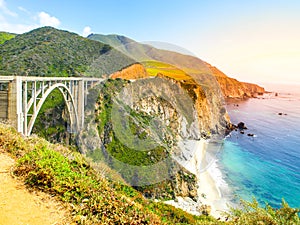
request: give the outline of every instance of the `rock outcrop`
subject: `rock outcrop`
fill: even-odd
[[[243,82],[241,82],[233,78],[230,78],[217,68],[207,63],[207,65],[211,71],[212,73],[216,78],[219,84],[222,91],[224,97],[227,98],[238,98],[243,99],[241,98],[257,97],[257,95],[261,95],[265,93],[265,89],[255,84]]]
[[[114,79],[118,78],[127,79],[127,80],[143,78],[148,77],[147,73],[143,65],[136,63],[137,64],[133,64],[125,68],[110,75],[110,77]]]
[[[221,94],[218,87],[213,88],[206,88],[206,86],[217,86],[217,84],[214,80],[212,81],[208,80],[205,76],[201,76],[192,77],[187,74],[185,79],[178,80],[165,75],[161,72],[157,74],[157,77],[161,78],[167,82],[174,84],[179,88],[184,90],[189,95],[189,99],[193,102],[193,107],[195,110],[200,133],[193,137],[199,140],[200,136],[205,137],[209,137],[213,134],[219,134],[224,135],[226,131],[225,131],[230,121],[229,117],[224,106],[222,99]],[[147,73],[143,66],[139,64],[135,64],[131,66],[111,75],[110,77],[113,78],[129,79],[129,80],[148,77]],[[173,90],[164,89],[164,92],[172,95],[176,95]],[[152,89],[148,86],[151,90],[155,90],[157,88],[154,81]],[[153,101],[149,103],[154,108]],[[147,82],[149,86],[152,82]]]

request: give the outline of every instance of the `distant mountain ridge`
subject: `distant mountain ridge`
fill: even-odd
[[[168,63],[173,65],[179,68],[184,71],[192,77],[201,84],[205,80],[211,75],[215,78],[216,82],[210,81],[215,84],[218,83],[219,87],[223,94],[224,98],[235,98],[254,97],[265,92],[264,88],[261,87],[255,84],[245,83],[229,77],[215,67],[204,61],[196,57],[166,50],[158,49],[150,45],[144,44],[139,43],[131,39],[124,36],[114,35],[91,34],[87,37],[90,39],[99,41],[110,45],[132,58],[139,62],[147,61],[151,60]],[[205,79],[202,77],[205,76]]]

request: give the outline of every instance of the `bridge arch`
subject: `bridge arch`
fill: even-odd
[[[87,103],[88,90],[105,80],[104,79],[98,78],[74,77],[41,77],[19,76],[0,76],[0,84],[7,86],[7,97],[5,97],[7,104],[2,104],[6,107],[2,110],[6,112],[6,114],[1,113],[2,119],[7,119],[16,129],[19,132],[26,136],[31,134],[34,124],[43,104],[49,95],[54,89],[58,89],[61,93],[65,101],[70,120],[70,132],[78,132],[84,127],[84,110]]]
[[[41,109],[43,105],[50,93],[56,89],[60,91],[63,96],[66,105],[70,120],[70,125],[72,128],[75,124],[76,128],[74,129],[78,130],[79,128],[79,122],[77,109],[75,105],[75,101],[73,95],[70,90],[65,84],[61,83],[54,83],[56,84],[50,86],[42,96],[42,97],[39,101],[30,119],[27,129],[27,134],[25,135],[30,135],[32,131],[34,124]]]

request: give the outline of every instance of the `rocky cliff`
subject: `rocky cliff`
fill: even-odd
[[[124,180],[143,193],[146,197],[162,199],[173,199],[177,196],[189,197],[194,199],[197,198],[197,183],[195,175],[186,170],[172,158],[172,154],[177,154],[180,158],[180,150],[178,146],[179,140],[188,139],[200,139],[200,134],[198,127],[197,118],[192,102],[189,97],[182,99],[184,90],[175,83],[159,78],[153,79],[142,79],[134,82],[130,82],[122,79],[108,80],[102,87],[101,92],[96,104],[96,118],[93,120],[89,120],[86,130],[81,132],[78,146],[82,146],[81,151],[95,161],[99,160],[107,164],[116,171],[118,171]]]
[[[114,79],[119,78],[130,80],[133,79],[143,78],[148,77],[148,75],[144,66],[138,63],[135,63],[114,73],[109,76]]]
[[[210,80],[211,76],[209,75],[198,75],[194,77],[191,76],[184,71],[170,65],[158,62],[148,62],[143,65],[139,64],[135,64],[129,67],[111,75],[110,78],[132,79],[136,79],[150,77],[158,77],[170,83],[174,84],[181,89],[185,90],[190,99],[194,103],[192,103],[197,119],[197,124],[199,127],[199,132],[198,136],[193,138],[208,137],[214,134],[224,135],[226,128],[230,121],[222,100],[222,94],[220,93],[219,87],[214,78]],[[175,93],[168,93],[172,95]],[[154,90],[157,87],[153,87]]]
[[[212,73],[216,78],[221,89],[224,97],[227,98],[244,98],[255,97],[264,93],[266,93],[265,92],[264,88],[257,85],[256,84],[241,82],[233,78],[230,78],[217,68],[207,63],[208,68],[210,69]]]
[[[188,162],[193,153],[186,142],[190,140],[198,140],[216,135],[223,135],[229,120],[225,108],[214,101],[215,96],[205,91],[192,77],[185,75],[185,79],[175,79],[169,74],[158,73],[157,76],[145,78],[149,74],[141,64],[135,64],[111,75],[116,80],[110,79],[100,88],[101,92],[93,96],[99,96],[96,102],[96,112],[92,106],[90,116],[95,112],[96,118],[87,120],[86,130],[81,132],[79,144],[81,151],[95,161],[103,161],[116,171],[120,172],[123,179],[149,198],[174,199],[179,196],[191,198],[195,200],[199,197],[197,193],[197,177],[183,167],[182,163]],[[132,82],[121,79],[125,77],[129,79],[142,78]],[[217,111],[217,115],[212,114]]]

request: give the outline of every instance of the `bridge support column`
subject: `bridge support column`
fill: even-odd
[[[17,130],[19,132],[24,134],[23,119],[24,119],[23,115],[22,104],[22,81],[20,77],[16,77],[9,83],[8,90],[8,119]]]
[[[85,94],[85,90],[84,85],[85,85],[83,80],[79,80],[78,83],[77,102],[78,120],[78,126],[79,132],[84,126],[84,118]]]

